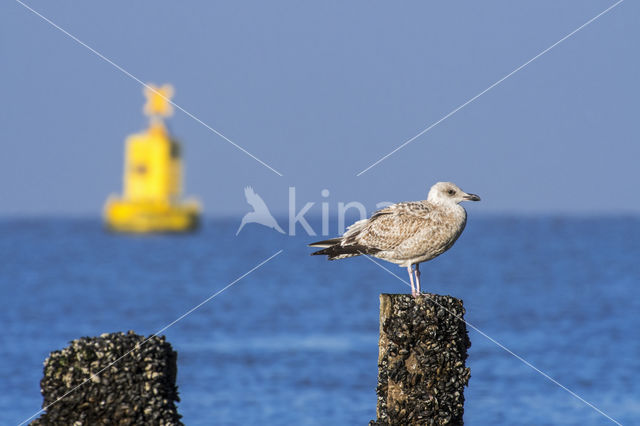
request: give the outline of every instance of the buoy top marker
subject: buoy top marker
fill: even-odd
[[[150,84],[144,87],[144,94],[147,100],[144,106],[144,114],[150,117],[165,117],[163,118],[170,117],[173,113],[173,107],[170,100],[174,93],[174,89],[170,84],[166,84],[160,87]]]

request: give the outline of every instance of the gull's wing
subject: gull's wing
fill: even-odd
[[[269,212],[269,210],[262,198],[252,189],[253,188],[249,186],[245,188],[245,197],[247,202],[253,207],[254,211],[259,212]]]
[[[406,202],[396,204],[375,212],[370,219],[357,222],[348,229],[343,238],[343,246],[353,244],[383,250],[392,250],[434,221],[430,216],[432,209],[430,205],[424,202]]]

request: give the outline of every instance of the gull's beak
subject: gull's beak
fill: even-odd
[[[478,195],[474,194],[466,194],[463,198],[464,200],[475,201],[480,201],[481,199]]]

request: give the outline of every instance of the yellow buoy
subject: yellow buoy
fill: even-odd
[[[181,200],[182,186],[182,173],[181,146],[176,140],[171,138],[163,122],[163,118],[171,116],[173,111],[170,99],[173,94],[173,88],[169,85],[158,87],[149,84],[144,91],[147,101],[144,107],[144,114],[150,117],[149,129],[141,133],[131,135],[126,139],[124,174],[124,192],[122,196],[110,196],[106,203],[104,213],[106,225],[110,230],[121,232],[142,233],[165,232],[183,232],[195,229],[199,225],[200,205],[196,200]]]

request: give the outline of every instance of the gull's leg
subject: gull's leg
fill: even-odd
[[[421,274],[419,268],[419,264],[414,265],[416,266],[416,292],[419,296],[421,294],[420,277]]]
[[[411,293],[415,298],[416,293],[415,292],[414,282],[413,275],[412,265],[409,265],[407,268],[410,277],[411,289]]]

